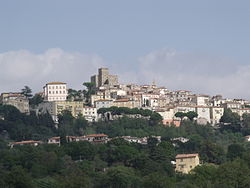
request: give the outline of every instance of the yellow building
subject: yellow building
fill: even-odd
[[[198,165],[199,165],[199,157],[198,153],[194,153],[196,154],[180,154],[176,155],[176,169],[174,169],[178,172],[185,173],[187,174],[188,173],[194,168]]]
[[[81,101],[53,101],[51,102],[44,102],[40,104],[38,108],[41,113],[45,113],[48,112],[52,117],[55,122],[59,121],[58,120],[58,115],[62,113],[65,110],[67,110],[71,112],[72,116],[77,117],[78,115],[83,113],[83,109],[84,103]]]
[[[135,108],[139,107],[138,102],[133,100],[125,99],[116,99],[118,100],[114,100],[112,104],[112,106],[120,107]]]

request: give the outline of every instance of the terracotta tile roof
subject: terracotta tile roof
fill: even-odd
[[[63,82],[48,82],[50,83],[46,83],[49,84],[67,84]]]
[[[86,137],[107,137],[109,135],[103,134],[93,134],[89,135],[86,135]]]
[[[185,158],[190,158],[195,157],[200,155],[197,153],[193,153],[195,154],[178,154],[176,155],[176,159]]]
[[[60,139],[60,137],[50,137],[52,138],[48,138],[48,140],[56,139]]]
[[[104,101],[113,101],[109,99],[99,99],[94,102],[96,102],[101,101],[99,102]]]
[[[128,102],[130,100],[128,99],[118,99],[113,102]]]
[[[25,141],[13,142],[13,144],[23,144],[36,143],[43,143],[40,141],[28,140],[30,141]]]

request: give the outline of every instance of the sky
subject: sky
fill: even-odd
[[[154,80],[158,86],[164,86],[171,90],[189,89],[195,93],[212,95],[221,94],[225,97],[250,99],[250,90],[248,84],[250,77],[250,0],[188,0],[104,0],[11,0],[0,0],[0,92],[19,91],[26,85],[32,88],[33,92],[39,92],[46,83],[52,81],[62,81],[67,83],[69,88],[82,89],[82,83],[88,81],[90,76],[96,74],[99,67],[108,67],[111,74],[117,74],[121,83],[151,84]]]

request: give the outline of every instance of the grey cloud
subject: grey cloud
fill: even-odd
[[[14,51],[4,53],[0,54],[0,92],[11,91],[17,91],[21,89],[24,85],[28,85],[35,91],[41,91],[44,84],[50,81],[60,81],[67,82],[69,87],[80,89],[82,88],[82,83],[89,80],[90,75],[96,73],[98,67],[102,66],[104,62],[102,58],[95,54],[84,54],[76,52],[66,52],[58,48],[49,49],[45,52],[41,54],[34,54],[26,50]]]
[[[207,93],[212,95],[221,94],[226,97],[241,98],[250,99],[250,91],[247,90],[248,86],[248,80],[250,80],[250,66],[239,65],[235,62],[227,58],[201,54],[194,54],[182,53],[164,48],[150,53],[138,59],[139,63],[139,71],[138,75],[141,79],[141,82],[145,82],[151,83],[153,79],[159,84],[167,87],[170,89],[184,89],[191,90],[197,93]]]
[[[95,54],[87,54],[76,52],[67,52],[58,48],[48,49],[48,50],[41,54],[35,54],[26,50],[12,51],[0,54],[0,92],[11,91],[18,91],[25,85],[29,86],[35,91],[41,91],[44,84],[50,81],[60,81],[67,82],[69,87],[81,90],[83,81],[89,81],[90,76],[97,73],[97,69],[102,66],[109,67],[111,74],[118,74],[121,83],[129,83],[148,84],[155,80],[158,85],[165,86],[171,90],[180,89],[192,90],[196,93],[205,93],[213,95],[218,94],[228,97],[250,99],[250,90],[248,90],[248,80],[250,80],[250,65],[240,65],[233,61],[227,58],[203,54],[192,54],[179,52],[173,49],[164,48],[156,51],[151,52],[142,57],[140,57],[136,63],[130,63],[122,62],[112,65],[105,62],[102,57]]]

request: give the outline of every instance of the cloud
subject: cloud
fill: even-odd
[[[14,91],[18,91],[26,85],[30,86],[34,91],[42,91],[42,87],[49,81],[60,81],[67,82],[70,87],[80,89],[82,88],[82,83],[85,81],[89,81],[89,77],[97,72],[97,69],[105,64],[104,60],[99,56],[95,54],[84,54],[76,52],[66,52],[63,50],[58,48],[49,49],[41,54],[35,54],[25,50],[16,51],[12,51],[0,54],[0,92]]]
[[[164,48],[159,50],[151,52],[138,59],[139,63],[139,73],[137,73],[140,78],[140,82],[151,83],[154,79],[158,85],[159,84],[167,87],[170,89],[185,89],[193,91],[196,93],[204,93],[213,95],[218,94],[222,94],[223,96],[235,98],[243,98],[250,99],[250,90],[248,90],[248,80],[250,80],[250,65],[241,65],[227,58],[201,54],[182,53],[171,49]]]
[[[68,83],[68,88],[82,89],[82,83],[89,80],[91,75],[96,74],[99,67],[109,67],[111,74],[118,74],[120,83],[128,83],[149,84],[156,80],[157,85],[165,86],[171,90],[176,90],[181,89],[190,90],[196,93],[201,93],[213,95],[220,94],[226,97],[250,99],[250,91],[248,88],[248,83],[250,79],[250,65],[239,64],[227,58],[204,54],[196,54],[179,52],[173,49],[163,48],[149,53],[132,62],[106,63],[104,59],[96,54],[87,54],[76,52],[67,52],[58,48],[52,48],[40,54],[35,54],[27,50],[11,51],[0,54],[0,92],[19,91],[26,85],[30,86],[34,92],[42,91],[42,87],[48,82],[53,81],[62,81]]]

